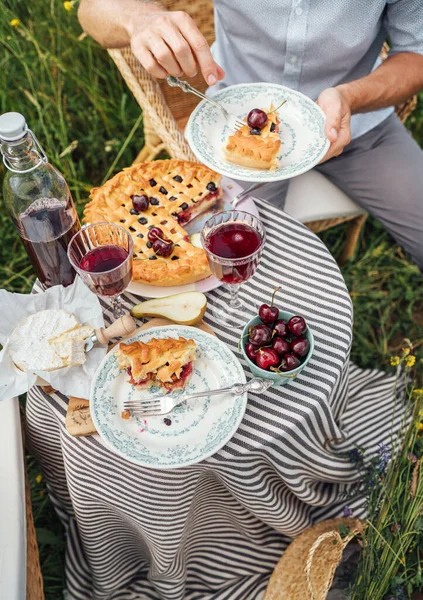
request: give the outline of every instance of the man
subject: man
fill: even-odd
[[[159,79],[169,75],[191,77],[200,69],[207,83],[215,89],[241,82],[265,81],[282,84],[302,92],[316,100],[326,114],[326,133],[331,145],[323,163],[315,167],[383,223],[396,240],[423,270],[423,153],[394,114],[394,107],[423,88],[423,0],[417,0],[245,0],[214,0],[216,41],[211,50],[193,20],[185,12],[167,12],[159,3],[136,0],[81,0],[79,18],[85,31],[106,47],[121,47],[129,45],[146,70]],[[266,185],[268,199],[283,207],[287,183]],[[377,56],[388,35],[391,47],[390,56],[382,65]]]

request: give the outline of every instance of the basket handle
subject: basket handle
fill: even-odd
[[[324,533],[318,537],[310,548],[305,568],[305,571],[310,600],[324,600],[326,597],[332,583],[336,568],[341,560],[343,551],[346,546],[349,542],[356,534],[356,532],[350,534],[343,538],[342,539],[338,531],[333,530]],[[333,538],[337,543],[338,557],[331,567],[325,589],[323,590],[325,595],[318,598],[315,596],[311,580],[311,571],[314,553],[324,540],[328,539]]]

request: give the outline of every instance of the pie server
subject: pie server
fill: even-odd
[[[133,332],[136,328],[136,324],[131,315],[127,314],[118,319],[106,328],[102,327],[95,330],[94,334],[85,339],[85,351],[87,352],[91,350],[96,343],[104,345],[109,343],[112,338],[123,337]]]

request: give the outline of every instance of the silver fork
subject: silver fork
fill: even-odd
[[[231,204],[234,209],[245,197],[249,195],[249,193],[259,188],[267,183],[268,182],[257,182],[259,183],[254,183],[249,186],[239,193],[232,199]]]
[[[234,115],[230,113],[219,103],[211,99],[206,96],[201,92],[193,87],[185,81],[173,76],[167,76],[166,80],[169,86],[174,87],[179,87],[183,91],[192,93],[212,104],[217,107],[221,110],[224,116],[229,127],[235,131],[246,124],[246,123]]]
[[[265,391],[273,385],[273,381],[255,378],[244,384],[235,384],[230,387],[213,390],[208,390],[180,396],[174,398],[170,396],[165,396],[153,398],[146,400],[142,400],[124,401],[123,406],[124,410],[128,410],[132,413],[139,416],[158,416],[170,413],[178,405],[185,401],[207,396],[213,396],[228,393],[232,395],[240,395],[251,390],[257,393],[261,393]]]

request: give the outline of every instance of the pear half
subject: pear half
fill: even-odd
[[[137,318],[144,317],[164,317],[178,324],[189,325],[194,325],[200,322],[206,310],[207,304],[207,299],[204,294],[196,291],[186,292],[155,299],[147,300],[132,307],[131,311],[131,315]]]

